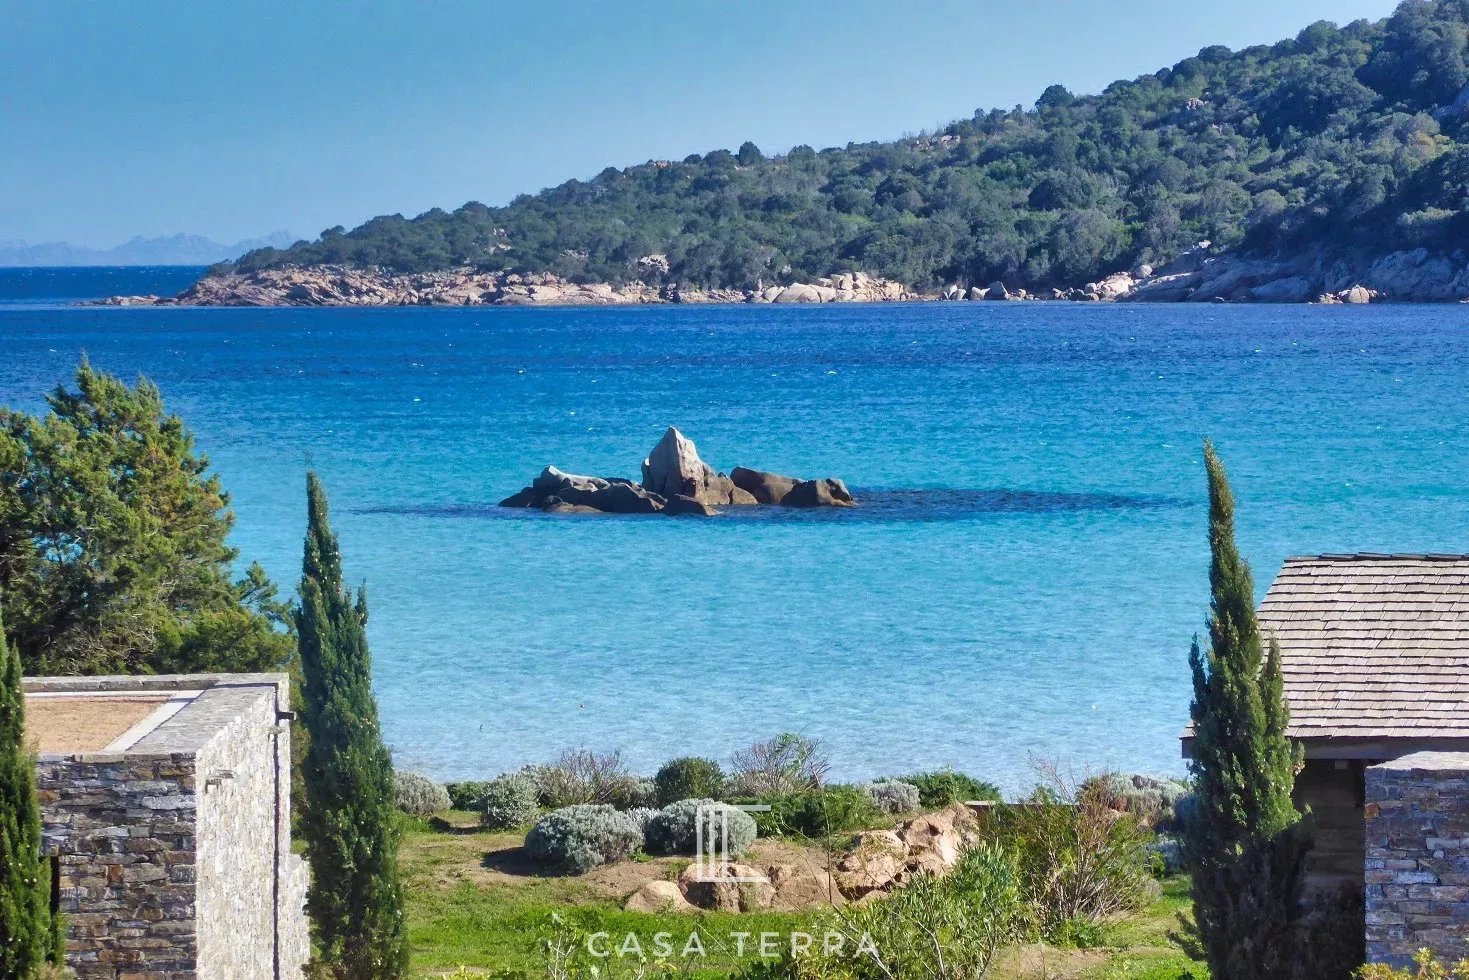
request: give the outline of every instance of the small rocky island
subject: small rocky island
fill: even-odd
[[[694,442],[671,426],[642,463],[642,483],[625,479],[574,475],[550,465],[528,486],[502,501],[500,506],[537,509],[551,514],[649,514],[714,516],[721,512],[716,508],[735,506],[778,506],[802,508],[854,506],[854,499],[841,479],[830,478],[808,480],[737,466],[727,475],[717,472],[699,457]]]

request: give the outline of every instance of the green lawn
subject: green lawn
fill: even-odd
[[[697,930],[707,953],[698,971],[683,975],[714,977],[730,975],[741,962],[729,937],[734,933],[780,933],[809,928],[809,913],[703,914],[691,915],[628,912],[622,909],[622,900],[644,880],[676,877],[688,859],[644,859],[598,869],[580,878],[541,873],[519,850],[523,834],[480,831],[469,814],[450,814],[447,820],[409,820],[401,852],[415,977],[449,974],[459,968],[500,976],[545,976],[544,941],[556,934],[553,915],[562,919],[561,936],[609,932],[614,946],[631,932],[651,955],[656,933],[667,933],[674,948],[681,948],[692,930]],[[1167,937],[1188,904],[1185,880],[1166,881],[1161,898],[1145,911],[1104,926],[1096,949],[1063,949],[1035,944],[1007,951],[990,975],[993,980],[1172,980],[1205,978],[1203,968],[1191,963]]]

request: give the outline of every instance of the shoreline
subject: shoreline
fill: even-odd
[[[1143,264],[1070,289],[1052,288],[1035,293],[997,281],[983,287],[953,283],[936,292],[925,292],[859,271],[840,273],[810,282],[745,289],[686,289],[675,283],[573,283],[554,274],[485,273],[465,268],[426,273],[404,273],[330,265],[281,267],[249,273],[208,274],[175,296],[119,295],[81,302],[86,306],[151,307],[479,307],[502,306],[565,307],[652,305],[890,303],[1001,301],[1094,302],[1195,302],[1315,304],[1420,303],[1469,303],[1469,261],[1463,253],[1435,253],[1420,249],[1340,260],[1320,252],[1285,258],[1258,258],[1213,252],[1205,241],[1161,269]]]

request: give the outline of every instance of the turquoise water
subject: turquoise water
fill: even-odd
[[[1031,759],[1061,759],[1073,766],[1175,771],[1188,698],[1187,647],[1208,603],[1200,438],[1212,434],[1231,468],[1240,504],[1240,538],[1262,589],[1288,553],[1469,549],[1469,311],[1462,307],[1164,307],[1031,304],[550,310],[214,310],[69,308],[13,304],[0,310],[0,401],[32,409],[85,350],[97,365],[129,376],[146,371],[193,426],[235,500],[238,548],[290,585],[298,573],[307,461],[327,479],[349,575],[368,583],[376,680],[387,736],[400,763],[446,777],[488,775],[577,746],[619,750],[639,770],[686,751],[723,757],[756,737],[797,729],[825,740],[840,776],[859,777],[952,763],[1017,789],[1031,780]],[[868,506],[846,513],[758,513],[720,519],[554,518],[493,507],[550,461],[573,471],[632,476],[666,425],[680,425],[711,464],[843,477]],[[70,282],[44,296],[86,295],[93,284]]]

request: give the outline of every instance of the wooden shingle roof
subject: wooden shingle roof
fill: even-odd
[[[1273,635],[1280,643],[1286,694],[1291,711],[1290,736],[1301,739],[1469,739],[1469,555],[1392,555],[1360,554],[1288,558],[1258,610],[1262,634]]]

